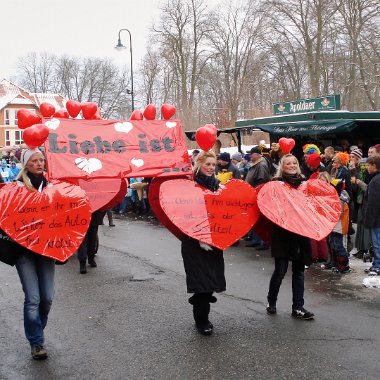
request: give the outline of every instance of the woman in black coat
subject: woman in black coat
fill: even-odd
[[[197,329],[201,334],[210,335],[213,330],[213,326],[208,319],[210,308],[210,303],[214,303],[218,300],[213,296],[213,292],[221,292],[226,290],[226,283],[224,275],[224,264],[223,251],[217,248],[208,245],[190,237],[186,237],[182,240],[181,249],[186,274],[187,292],[195,294],[189,298],[189,303],[193,305],[193,314]],[[195,175],[195,182],[208,189],[214,192],[219,188],[219,180],[215,177],[216,155],[211,151],[206,152],[202,152],[198,157],[194,167]]]
[[[310,242],[309,238],[293,233],[282,228],[274,224],[271,243],[271,253],[275,260],[275,268],[270,281],[268,296],[268,304],[266,309],[268,314],[277,314],[276,304],[279,291],[281,285],[288,268],[289,260],[292,260],[292,287],[293,295],[292,316],[296,318],[304,320],[313,319],[314,314],[308,311],[304,307],[304,271],[305,265],[310,265],[312,261]],[[273,180],[277,180],[285,182],[294,188],[298,188],[305,179],[301,174],[299,164],[297,158],[291,154],[287,154],[280,161],[278,170]]]

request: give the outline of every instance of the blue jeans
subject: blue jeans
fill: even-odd
[[[374,256],[372,264],[372,267],[379,269],[380,269],[380,227],[375,227],[377,228],[371,228],[371,235],[373,248],[374,252]]]
[[[44,342],[44,335],[43,331],[47,323],[49,311],[51,307],[54,294],[54,284],[55,260],[43,256],[38,254],[25,254],[16,262],[16,266],[25,296],[24,305],[24,324],[25,334],[27,339],[31,345],[36,345],[43,346]]]
[[[293,310],[297,310],[301,309],[304,305],[304,265],[302,262],[292,260],[292,282],[293,302],[292,306]],[[283,279],[288,269],[289,261],[287,258],[275,258],[275,269],[271,277],[268,295],[268,301],[271,306],[275,306],[276,304],[279,291]]]

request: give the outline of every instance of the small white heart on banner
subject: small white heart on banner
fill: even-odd
[[[128,133],[133,129],[133,125],[129,122],[122,122],[124,123],[117,122],[119,123],[115,123],[115,130],[118,132]]]
[[[55,130],[59,127],[60,123],[60,120],[55,118],[53,118],[50,120],[45,122],[45,125],[50,129]]]
[[[172,122],[168,121],[167,123],[166,121],[166,125],[168,128],[172,128],[176,127],[177,123],[176,122]]]
[[[132,158],[131,161],[131,163],[135,166],[139,168],[144,165],[144,161],[142,159],[138,159]]]
[[[96,158],[92,158],[88,159],[83,157],[80,157],[75,159],[75,163],[78,168],[90,174],[102,168],[102,164],[100,160]]]

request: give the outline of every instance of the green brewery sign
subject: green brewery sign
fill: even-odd
[[[340,95],[335,95],[331,96],[328,96],[316,98],[296,100],[296,101],[273,103],[274,109],[274,115],[281,115],[299,113],[319,111],[332,110],[340,110]]]

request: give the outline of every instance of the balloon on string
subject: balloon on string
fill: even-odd
[[[66,108],[69,114],[72,118],[76,118],[79,114],[81,112],[82,106],[80,102],[73,100],[69,100],[66,104]]]
[[[295,145],[295,140],[292,138],[287,138],[283,137],[279,139],[279,145],[284,154],[289,154],[294,147]]]
[[[142,112],[138,109],[133,111],[130,117],[130,120],[143,120],[144,117]]]
[[[162,117],[166,120],[169,120],[176,112],[176,107],[172,105],[168,104],[162,104],[161,109],[161,113]]]
[[[96,112],[98,108],[97,104],[93,102],[85,102],[81,104],[82,108],[82,114],[85,119],[89,119],[96,114]]]
[[[215,143],[216,141],[217,136],[216,129],[214,129],[206,125],[197,129],[195,137],[197,142],[199,146],[202,150],[207,151],[211,149]]]
[[[39,108],[41,113],[43,117],[49,117],[53,116],[56,110],[55,107],[51,104],[46,102],[42,102],[44,103],[41,103]]]
[[[60,109],[55,112],[53,116],[56,118],[69,118],[69,114],[67,110],[65,109]]]
[[[48,127],[44,124],[36,124],[28,128],[27,127],[23,133],[23,139],[25,143],[29,148],[33,149],[40,146],[45,142],[48,137],[49,133],[49,131]]]
[[[25,129],[32,126],[32,125],[37,124],[42,122],[41,117],[30,111],[25,109],[22,109],[17,111],[18,127],[21,129]]]
[[[156,107],[152,104],[148,104],[143,112],[143,115],[146,120],[155,120],[156,114]]]

